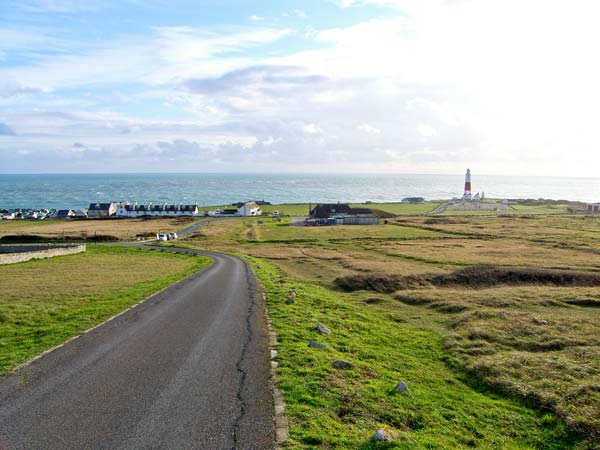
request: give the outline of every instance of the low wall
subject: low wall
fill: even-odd
[[[79,253],[83,252],[87,249],[85,244],[76,245],[36,244],[28,244],[24,245],[0,245],[0,265],[5,264],[10,264],[27,261],[33,259],[40,259]]]

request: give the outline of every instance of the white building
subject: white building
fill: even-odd
[[[237,214],[235,215],[242,216],[258,216],[262,214],[262,212],[259,205],[255,202],[247,202],[237,208]]]
[[[162,217],[173,217],[190,216],[195,217],[204,215],[204,213],[199,211],[197,204],[191,205],[177,204],[179,205],[172,204],[170,205],[166,203],[162,204],[156,204],[151,203],[138,205],[137,203],[131,204],[125,202],[120,204],[117,206],[116,215],[118,217],[127,217],[131,218],[147,216]]]

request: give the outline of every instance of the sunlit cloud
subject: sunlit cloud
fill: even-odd
[[[65,155],[77,155],[73,167],[87,169],[95,165],[124,170],[138,157],[137,170],[177,170],[177,151],[187,161],[185,169],[201,171],[244,160],[243,170],[317,170],[327,161],[337,161],[336,170],[358,170],[437,173],[462,171],[466,163],[488,173],[593,174],[600,157],[591,151],[599,146],[594,109],[600,100],[600,65],[594,56],[600,32],[594,21],[600,8],[592,1],[539,1],[347,0],[325,2],[333,10],[316,22],[317,10],[247,11],[229,16],[230,23],[195,23],[183,16],[165,22],[156,17],[135,27],[124,23],[91,39],[77,33],[77,25],[98,16],[97,28],[102,31],[102,16],[122,7],[118,2],[81,2],[41,0],[22,3],[17,16],[0,27],[0,161],[3,167],[36,167],[36,157],[44,171],[56,153],[56,170],[66,163]],[[46,20],[22,20],[23,15],[38,17],[45,11]],[[338,15],[352,12],[353,20],[337,20]]]

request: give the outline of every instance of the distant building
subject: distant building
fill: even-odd
[[[93,203],[89,205],[88,212],[88,218],[108,218],[116,214],[117,208],[117,203],[113,202],[106,203]]]
[[[115,212],[116,217],[126,217],[130,218],[151,216],[158,217],[173,217],[190,216],[195,217],[204,215],[204,213],[200,212],[197,204],[155,204],[151,203],[138,205],[137,203],[131,204],[127,202],[123,202],[117,205],[116,214]]]
[[[402,199],[402,203],[405,204],[415,204],[422,203],[426,200],[422,197],[409,197]]]
[[[378,215],[373,214],[372,210],[367,208],[353,208],[344,203],[338,203],[336,204],[317,204],[310,212],[310,218],[307,223],[313,225],[370,225],[379,224],[380,219]]]
[[[253,202],[247,202],[238,207],[237,210],[236,215],[241,216],[258,216],[262,214],[260,207],[256,202],[252,201]]]
[[[317,204],[310,212],[310,217],[314,219],[340,218],[346,215],[352,214],[352,208],[348,204],[342,203],[338,203],[336,204]]]
[[[88,209],[84,208],[82,208],[75,211],[75,217],[80,218],[87,218],[88,216]]]
[[[76,214],[74,210],[70,209],[62,209],[57,211],[56,215],[56,219],[70,219],[76,216]]]
[[[595,214],[599,214],[600,212],[600,203],[588,203],[586,209],[587,213]]]

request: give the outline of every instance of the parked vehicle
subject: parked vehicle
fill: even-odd
[[[157,240],[160,241],[167,241],[168,239],[168,238],[167,234],[161,233],[159,234],[157,234]]]
[[[178,237],[177,233],[173,232],[174,233],[169,233],[168,236],[168,240],[173,240],[178,238]]]

